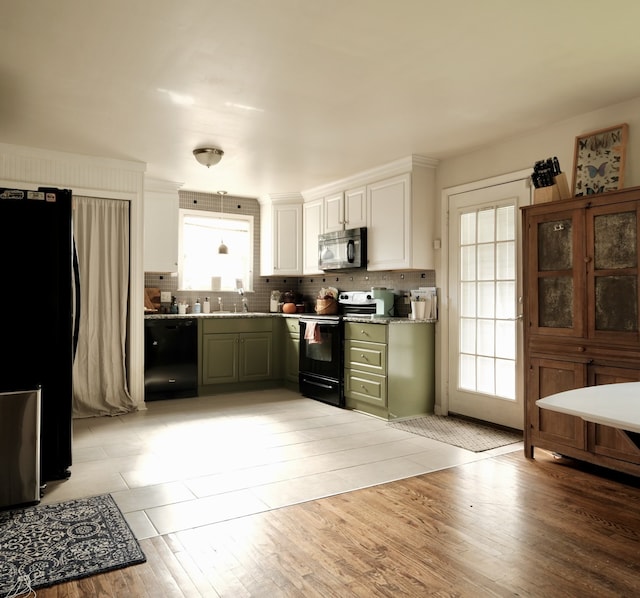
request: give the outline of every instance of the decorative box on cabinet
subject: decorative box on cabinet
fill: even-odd
[[[529,371],[525,394],[525,454],[532,458],[536,447],[630,473],[640,474],[640,450],[630,434],[618,429],[587,422],[577,417],[538,408],[535,400],[563,391],[590,385],[640,380],[640,333],[639,329],[640,293],[638,282],[638,259],[640,255],[640,187],[523,208],[523,223],[525,322],[525,362]]]
[[[435,324],[427,322],[378,324],[346,321],[345,326],[345,407],[362,411],[388,420],[432,413],[435,399]]]

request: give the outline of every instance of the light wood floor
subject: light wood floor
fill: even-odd
[[[527,460],[520,451],[394,482],[141,541],[148,563],[37,591],[38,598],[135,597],[312,597],[437,596],[474,597],[496,596],[543,597],[627,597],[640,595],[640,480],[555,458],[543,451],[536,451],[536,460]]]

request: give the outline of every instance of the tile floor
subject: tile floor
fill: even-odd
[[[175,532],[417,475],[516,450],[522,450],[522,443],[476,453],[392,428],[385,421],[357,412],[340,409],[303,397],[285,389],[150,402],[146,410],[117,417],[105,417],[74,420],[74,462],[69,480],[49,483],[42,504],[105,493],[112,494],[138,539]]]

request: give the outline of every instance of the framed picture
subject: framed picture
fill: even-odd
[[[610,128],[603,129],[582,135],[576,137],[574,156],[574,196],[580,196],[596,194],[619,189],[623,187],[626,148],[628,135],[628,124],[621,124]]]

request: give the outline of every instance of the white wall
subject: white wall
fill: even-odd
[[[446,188],[511,172],[533,167],[535,161],[552,156],[558,156],[563,171],[567,173],[571,185],[575,137],[592,131],[625,123],[629,124],[629,140],[627,151],[624,187],[640,186],[640,164],[635,164],[634,160],[640,155],[640,97],[630,101],[615,105],[559,122],[552,126],[537,130],[528,134],[470,152],[460,156],[442,160],[438,166],[436,183],[439,191]]]
[[[556,155],[572,189],[575,136],[624,123],[630,125],[623,187],[640,186],[640,165],[634,162],[640,155],[640,97],[632,100],[574,117],[516,138],[512,138],[462,155],[442,160],[438,166],[436,176],[436,218],[437,238],[448,238],[447,231],[443,230],[442,206],[444,202],[440,200],[450,188],[526,170],[532,171],[534,162]],[[437,410],[447,403],[442,394],[448,386],[448,368],[444,362],[448,357],[448,343],[445,337],[448,326],[446,319],[448,290],[446,286],[448,264],[446,262],[446,252],[442,251],[436,269],[436,285],[440,286],[444,299],[437,341],[437,372],[436,405]]]

